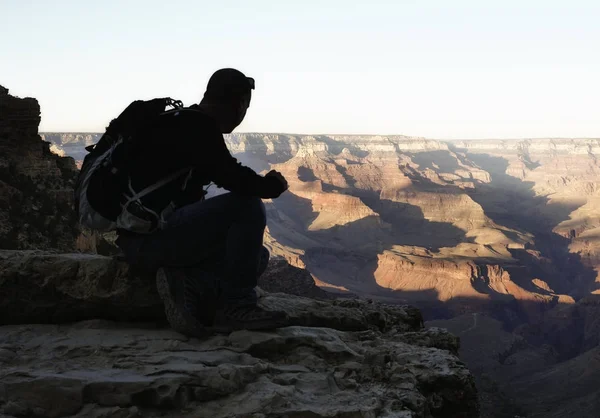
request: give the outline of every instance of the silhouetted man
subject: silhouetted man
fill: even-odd
[[[149,196],[148,205],[161,210],[172,201],[174,210],[160,230],[148,235],[140,235],[120,230],[118,243],[129,261],[136,266],[157,272],[157,288],[164,303],[167,319],[175,330],[190,335],[199,334],[205,326],[222,333],[238,329],[268,329],[284,325],[287,317],[283,312],[270,312],[258,307],[255,289],[258,277],[266,267],[268,252],[262,245],[266,219],[265,208],[261,198],[276,198],[288,188],[287,182],[279,172],[271,171],[264,177],[238,163],[227,148],[222,134],[232,132],[243,120],[250,103],[254,80],[234,69],[222,69],[212,74],[201,104],[165,113],[153,136],[158,138],[139,159],[137,175],[132,174],[133,180],[141,187],[182,168],[193,167],[191,174],[166,186]],[[204,187],[212,182],[231,192],[204,200]]]

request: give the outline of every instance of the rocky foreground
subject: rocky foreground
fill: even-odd
[[[165,327],[161,306],[151,278],[137,275],[117,259],[93,255],[3,251],[0,255],[0,324],[0,347],[0,416],[7,417],[348,417],[479,417],[476,389],[472,376],[457,356],[458,339],[440,329],[424,329],[419,310],[405,306],[390,306],[362,300],[322,300],[281,293],[266,294],[260,301],[267,308],[285,310],[291,317],[290,326],[271,332],[235,332],[231,334],[208,337],[204,340],[187,338]],[[318,291],[308,272],[289,266],[284,260],[274,260],[259,284],[267,291],[274,288],[317,296]]]

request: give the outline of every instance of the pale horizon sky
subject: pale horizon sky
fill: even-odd
[[[167,96],[182,99],[187,106],[200,100],[210,74],[220,67],[235,67],[256,79],[257,86],[246,119],[236,132],[282,132],[302,134],[397,134],[443,139],[564,137],[600,137],[599,101],[600,97],[600,1],[482,0],[341,1],[331,0],[292,2],[271,0],[239,1],[167,1],[0,0],[0,81],[14,96],[38,98],[42,111],[41,132],[100,132],[131,100]]]

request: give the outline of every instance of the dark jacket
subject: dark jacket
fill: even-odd
[[[274,198],[282,191],[278,179],[260,176],[251,169],[242,165],[230,154],[216,121],[201,112],[196,105],[181,110],[169,112],[161,116],[158,123],[148,135],[147,146],[132,163],[130,172],[134,189],[138,191],[183,168],[189,167],[194,168],[189,178],[185,175],[142,199],[144,204],[158,213],[172,201],[181,206],[200,200],[205,194],[204,187],[212,182],[220,187],[239,194],[264,198]]]

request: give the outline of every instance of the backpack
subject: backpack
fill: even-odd
[[[159,116],[183,108],[183,103],[169,98],[158,98],[146,101],[138,100],[133,102],[115,119],[111,121],[105,132],[96,144],[86,147],[88,154],[85,158],[74,189],[75,209],[80,223],[90,229],[105,232],[121,229],[138,233],[150,233],[161,227],[169,208],[165,208],[160,214],[143,205],[142,198],[175,180],[186,173],[191,174],[191,168],[185,168],[175,172],[142,190],[135,191],[132,185],[128,165],[140,150],[145,146],[144,142],[151,134],[158,121]],[[173,109],[167,110],[170,105]]]

